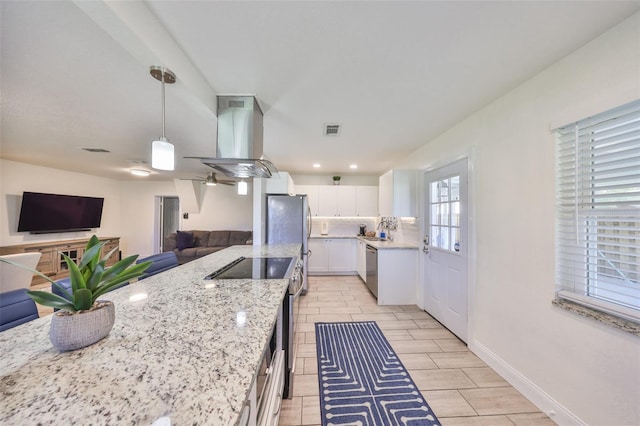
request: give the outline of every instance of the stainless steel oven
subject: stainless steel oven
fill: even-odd
[[[299,307],[300,297],[304,289],[303,261],[299,260],[296,265],[290,279],[288,293],[284,300],[283,313],[283,317],[285,325],[283,328],[283,347],[285,351],[286,359],[284,397],[290,399],[293,397],[293,386],[297,353],[297,332],[299,313]]]

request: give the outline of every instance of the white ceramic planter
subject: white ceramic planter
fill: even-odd
[[[107,336],[114,325],[115,317],[115,308],[112,302],[108,301],[97,301],[101,306],[95,309],[80,313],[70,314],[60,311],[53,314],[50,330],[50,339],[54,347],[60,351],[69,351],[79,349],[90,345],[97,342]]]

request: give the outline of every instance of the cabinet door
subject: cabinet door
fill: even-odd
[[[380,176],[379,181],[379,204],[378,208],[380,216],[387,217],[393,216],[393,173],[394,172],[390,171]]]
[[[356,186],[337,186],[337,216],[346,217],[352,217],[356,216]]]
[[[374,186],[358,186],[356,189],[356,215],[362,217],[377,217],[379,212],[378,209],[378,187]]]
[[[366,282],[366,243],[357,239],[357,253],[356,266],[358,274],[363,281]]]
[[[102,255],[104,256],[109,253],[117,247],[119,246],[119,239],[114,240],[110,240],[103,246]],[[106,266],[112,266],[120,260],[120,253],[116,250],[110,257],[106,262]]]
[[[349,238],[347,239],[333,239],[329,240],[328,250],[329,264],[329,272],[353,272],[356,270],[355,253],[355,238]]]
[[[329,217],[333,217],[337,215],[338,207],[338,200],[337,196],[338,186],[322,185],[318,187],[319,211],[319,216]]]
[[[320,215],[319,214],[318,185],[296,185],[295,190],[296,194],[307,194],[308,204],[311,211],[311,215],[315,217]]]
[[[396,170],[394,169],[386,173],[379,178],[379,210],[380,216],[387,217],[417,217],[416,171],[412,170]]]
[[[309,239],[309,248],[312,253],[308,259],[308,263],[307,268],[309,273],[323,273],[328,271],[328,257],[327,244],[325,239]]]

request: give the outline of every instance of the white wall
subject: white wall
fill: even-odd
[[[154,253],[155,203],[156,196],[177,196],[176,189],[172,180],[162,181],[131,180],[121,181],[0,159],[0,242],[1,246],[47,241],[87,238],[94,233],[101,237],[121,237],[120,246],[123,256],[138,254],[143,257]],[[16,231],[20,208],[20,200],[23,191],[28,191],[105,197],[101,227],[89,232],[62,233],[35,235]],[[218,185],[206,189],[199,214],[189,214],[189,219],[181,219],[180,228],[186,230],[194,229],[207,230],[252,230],[252,199],[251,194],[244,196],[237,195],[235,186]]]
[[[616,425],[640,425],[640,338],[551,306],[554,289],[554,138],[550,129],[640,98],[640,13],[624,22],[429,142],[395,166],[426,169],[452,161],[464,154],[471,159],[470,182],[472,208],[471,227],[475,245],[472,255],[472,286],[470,294],[470,348],[495,368],[542,408],[556,412],[555,420],[563,424]]]
[[[333,185],[332,175],[314,175],[292,174],[292,178],[296,185]],[[379,176],[359,175],[341,175],[341,185],[378,186],[379,180]]]
[[[57,241],[71,239],[88,238],[94,233],[101,237],[115,237],[120,236],[120,191],[118,183],[113,180],[79,173],[75,173],[17,162],[0,159],[0,245],[4,246],[49,241]],[[103,214],[100,228],[87,232],[74,232],[34,235],[24,232],[17,233],[21,199],[24,191],[100,197],[104,197]]]

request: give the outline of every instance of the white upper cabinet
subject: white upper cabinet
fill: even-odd
[[[378,187],[374,186],[356,186],[356,216],[363,217],[374,217],[378,216]]]
[[[379,179],[379,212],[381,217],[417,217],[418,208],[417,199],[417,172],[414,170],[398,170],[394,169],[382,175]]]
[[[356,216],[356,186],[342,186],[336,185],[332,186],[326,185],[318,186],[319,202],[319,216],[330,217],[347,217]]]
[[[325,217],[376,217],[378,214],[378,187],[374,186],[327,185],[296,185],[296,194],[308,194],[309,205],[312,212],[312,216]]]

